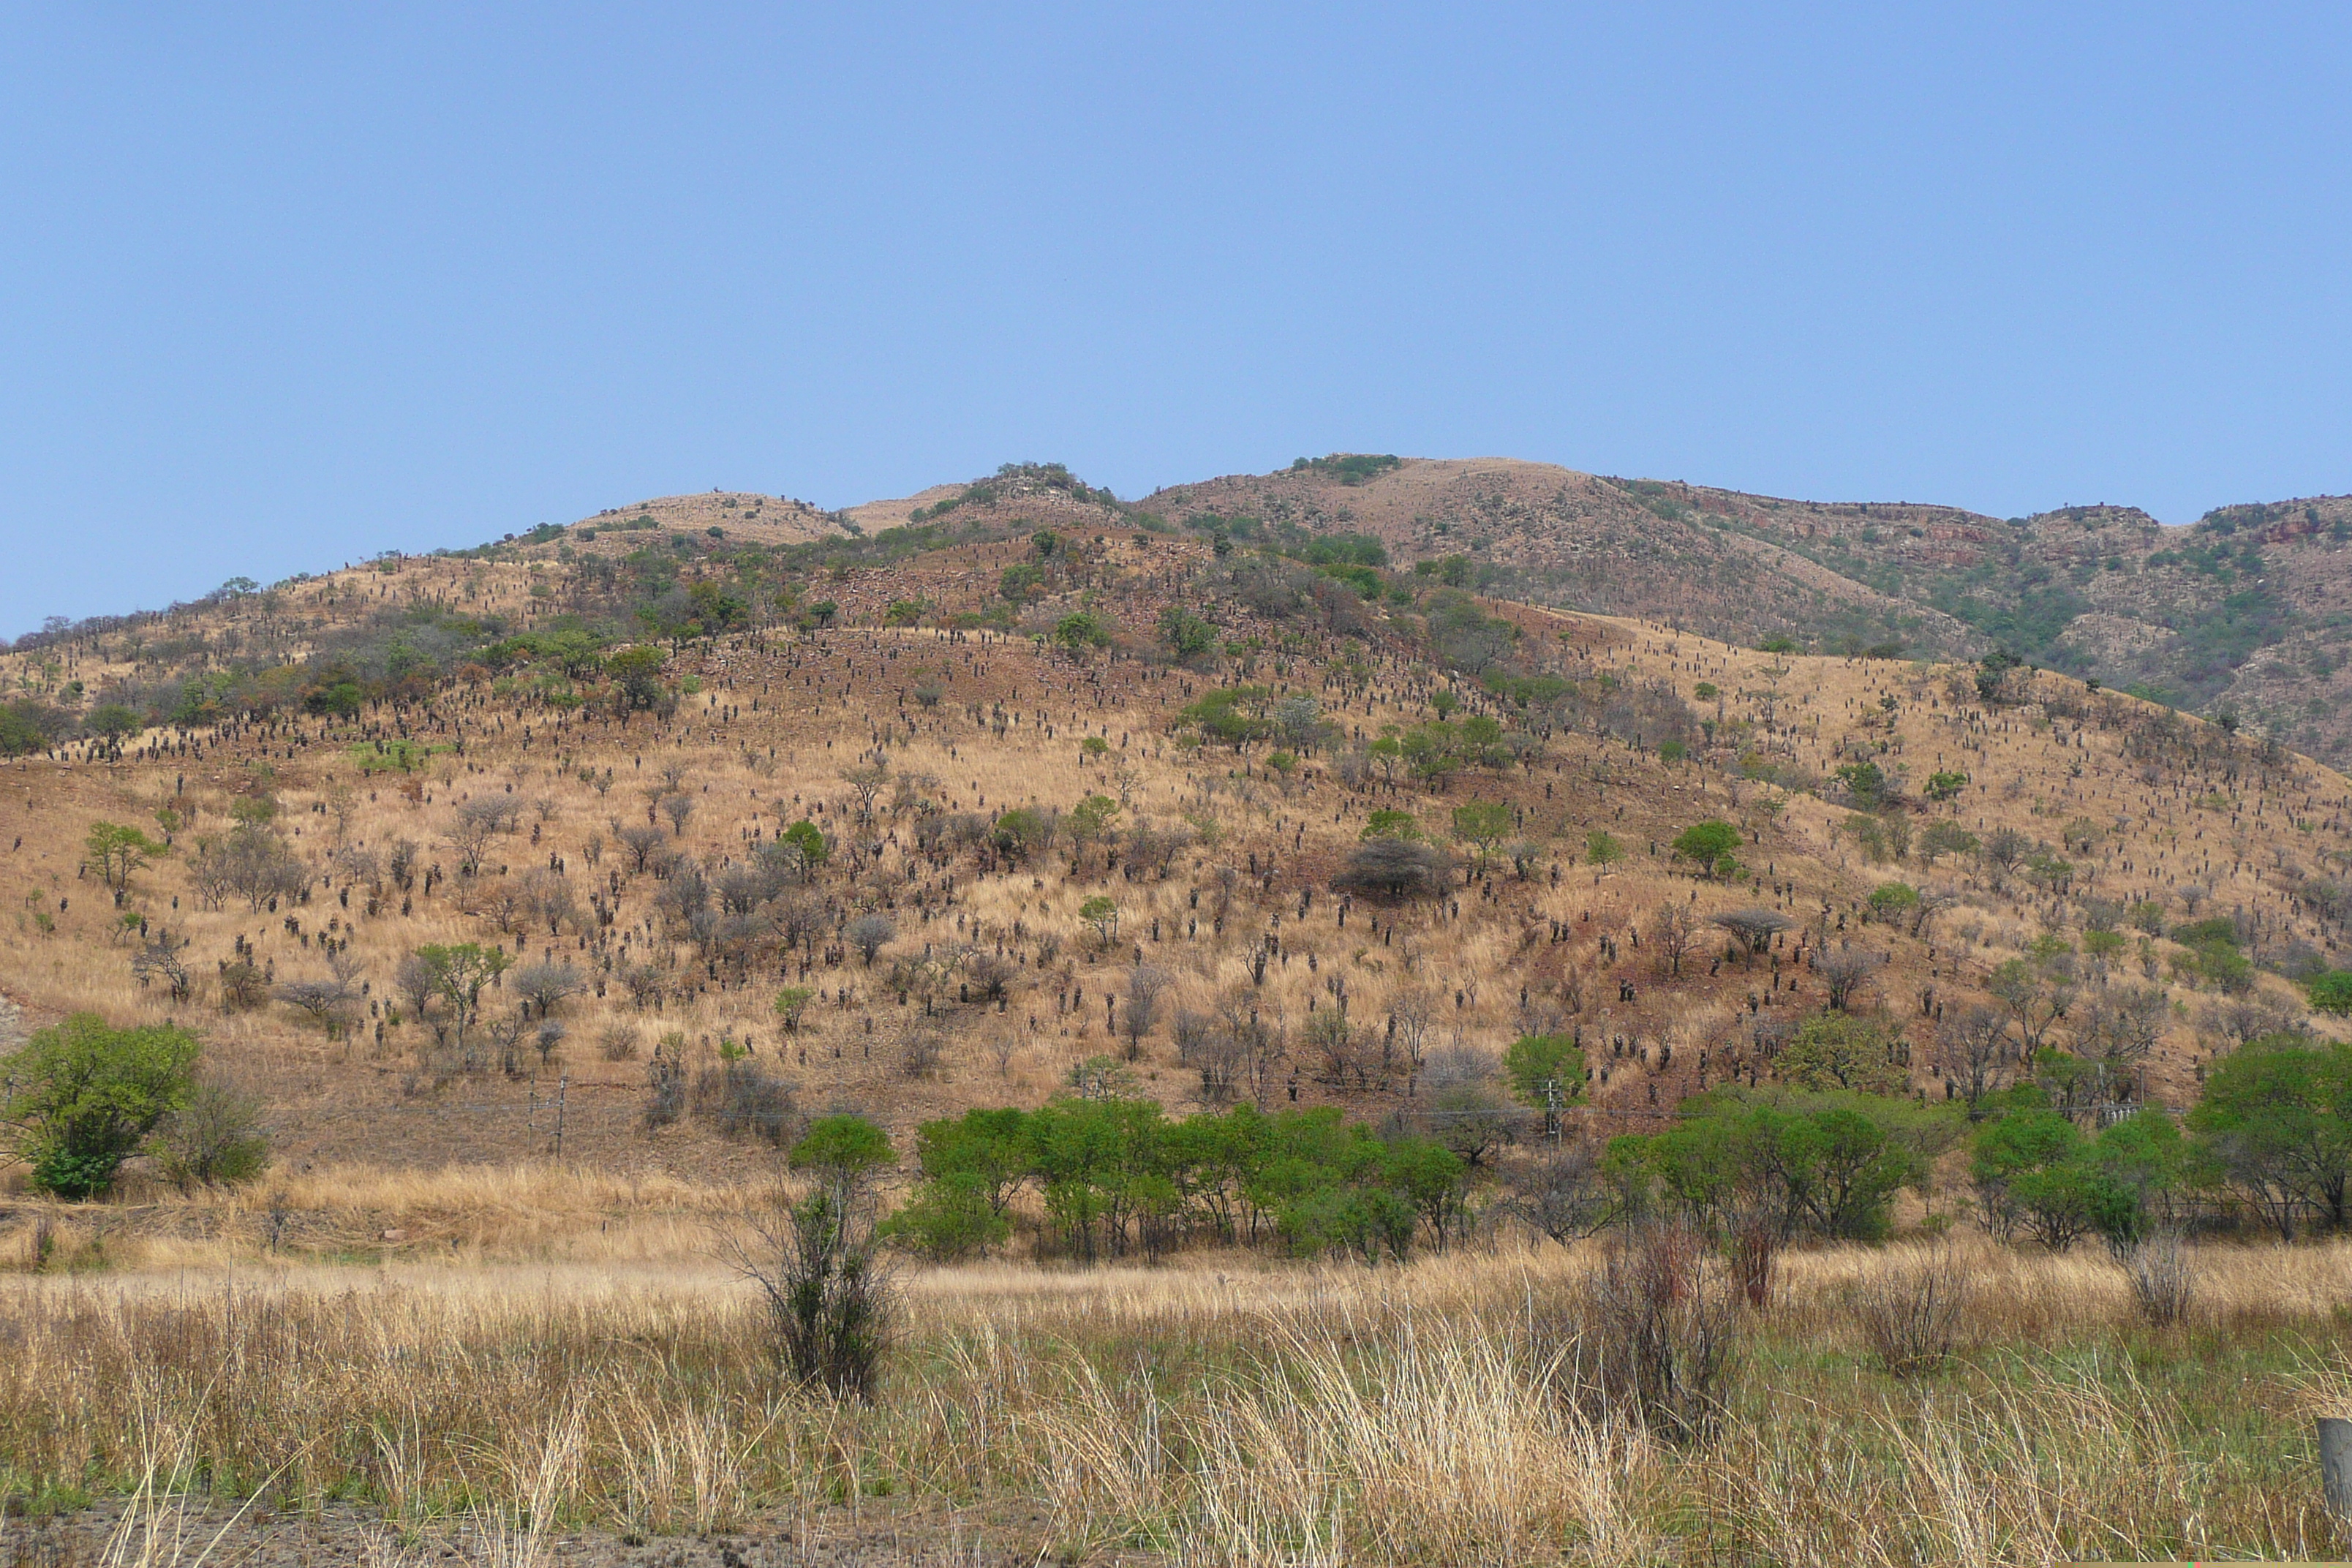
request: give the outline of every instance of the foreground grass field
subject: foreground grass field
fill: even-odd
[[[1209,1258],[1178,1268],[1058,1272],[1007,1265],[908,1273],[901,1347],[872,1406],[809,1399],[777,1374],[753,1294],[716,1263],[239,1268],[11,1279],[0,1288],[0,1478],[16,1513],[66,1515],[104,1494],[149,1494],[129,1520],[248,1499],[252,1517],[381,1516],[380,1552],[538,1562],[561,1532],[587,1531],[612,1549],[682,1535],[811,1544],[892,1510],[901,1559],[1329,1563],[2039,1563],[2086,1558],[2330,1558],[2352,1547],[2321,1509],[2311,1416],[2352,1411],[2352,1247],[2200,1250],[2189,1314],[2167,1329],[2141,1325],[2122,1272],[2098,1252],[2032,1257],[1960,1242],[1950,1258],[1923,1247],[1815,1251],[1785,1258],[1770,1306],[1740,1318],[1728,1403],[1710,1436],[1670,1445],[1610,1399],[1601,1248],[1459,1253],[1381,1271]],[[1865,1301],[1932,1268],[1969,1281],[1949,1357],[1891,1377]],[[174,1559],[131,1527],[116,1561]]]

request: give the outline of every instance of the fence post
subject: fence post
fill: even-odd
[[[562,1156],[565,1120],[565,1112],[568,1097],[568,1071],[560,1076],[556,1117],[554,1145],[554,1156],[560,1160]]]
[[[2339,1520],[2352,1525],[2352,1419],[2322,1416],[2316,1423],[2324,1498],[2328,1510]]]

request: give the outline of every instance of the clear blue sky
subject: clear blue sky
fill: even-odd
[[[686,5],[142,6],[26,1],[0,13],[0,631],[192,596],[238,573],[266,579],[387,549],[454,545],[653,495],[723,485],[844,505],[1027,459],[1056,459],[1121,493],[1336,449],[1518,457],[1809,497],[1943,500],[2006,515],[2084,500],[2137,503],[2174,522],[2224,502],[2352,489],[2351,8],[2330,5]]]

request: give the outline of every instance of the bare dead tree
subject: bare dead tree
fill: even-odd
[[[1659,908],[1652,921],[1652,936],[1658,952],[1660,966],[1671,976],[1679,977],[1683,960],[1696,944],[1700,927],[1696,912],[1686,901],[1669,900]]]
[[[1833,1010],[1844,1010],[1886,962],[1885,956],[1866,949],[1848,945],[1817,951],[1812,965],[1823,978],[1827,990],[1827,1005]]]
[[[1961,1097],[1973,1112],[1984,1100],[2004,1087],[2008,1069],[2016,1059],[2007,1016],[1998,1008],[1976,1005],[1950,1013],[1938,1029],[1946,1071],[1951,1074]]]

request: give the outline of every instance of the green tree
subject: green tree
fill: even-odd
[[[1016,604],[1027,604],[1042,596],[1045,591],[1045,573],[1035,563],[1021,562],[1006,568],[1002,574],[999,586],[1000,596]]]
[[[1685,829],[1672,843],[1675,855],[1696,865],[1702,875],[1725,876],[1736,873],[1736,853],[1742,841],[1738,828],[1718,819],[1707,819]],[[1725,871],[1726,863],[1731,863],[1731,872]]]
[[[814,1120],[790,1152],[789,1163],[793,1170],[807,1172],[824,1181],[861,1180],[895,1162],[896,1155],[887,1132],[864,1116],[843,1112]]]
[[[811,821],[803,819],[788,826],[778,836],[778,840],[797,849],[804,864],[810,867],[823,866],[829,858],[829,847],[822,830]]]
[[[1922,1117],[1903,1102],[1852,1094],[1751,1096],[1743,1091],[1718,1090],[1686,1102],[1681,1121],[1663,1134],[1612,1141],[1609,1163],[1637,1194],[1643,1182],[1653,1182],[1672,1205],[1710,1226],[1721,1226],[1740,1212],[1765,1214],[1783,1237],[1804,1230],[1836,1238],[1872,1239],[1886,1234],[1895,1193],[1921,1182],[1948,1130],[1948,1117]]]
[[[89,862],[100,871],[102,879],[111,890],[120,893],[127,890],[131,876],[150,864],[152,858],[166,853],[164,847],[150,840],[137,827],[100,821],[93,823],[84,841]]]
[[[1873,912],[1884,920],[1896,920],[1917,908],[1921,896],[1916,888],[1899,881],[1891,881],[1875,888],[1869,896],[1868,902]]]
[[[1087,899],[1080,906],[1078,913],[1080,919],[1094,927],[1099,941],[1106,945],[1115,939],[1119,920],[1119,910],[1116,900],[1106,895],[1098,895]]]
[[[1814,1014],[1800,1025],[1773,1063],[1781,1080],[1794,1087],[1810,1090],[1843,1089],[1881,1096],[1904,1094],[1909,1088],[1909,1071],[1896,1060],[1899,1041],[1889,1037],[1875,1023],[1846,1012]]]
[[[1483,868],[1490,857],[1494,847],[1510,835],[1513,827],[1512,812],[1506,803],[1474,802],[1454,808],[1451,814],[1452,831],[1456,839],[1472,845],[1477,849],[1479,865]]]
[[[1586,862],[1605,872],[1612,868],[1624,858],[1626,852],[1621,841],[1605,830],[1594,829],[1588,833],[1586,838]]]
[[[1931,862],[1943,854],[1972,854],[1979,847],[1977,837],[1948,819],[1939,819],[1929,824],[1920,836],[1917,844],[1922,858]]]
[[[999,852],[1019,859],[1042,850],[1052,841],[1055,829],[1054,822],[1038,811],[1024,807],[1007,811],[998,818],[992,831],[992,841]]]
[[[1955,799],[1969,784],[1969,778],[1966,773],[1954,771],[1937,771],[1930,775],[1925,791],[1931,800],[1941,803]]]
[[[187,1104],[194,1090],[200,1047],[194,1034],[170,1025],[112,1029],[96,1014],[77,1014],[60,1025],[36,1032],[25,1046],[0,1064],[15,1088],[6,1103],[5,1118],[15,1126],[15,1152],[30,1165],[33,1184],[42,1190],[74,1200],[97,1196],[110,1189],[122,1163],[138,1152],[161,1121]]]
[[[780,1215],[756,1215],[751,1220],[759,1248],[738,1247],[736,1266],[761,1288],[785,1365],[800,1381],[841,1396],[871,1399],[894,1326],[894,1301],[887,1274],[877,1263],[878,1237],[873,1215],[873,1174],[895,1159],[887,1133],[861,1116],[835,1114],[814,1121],[788,1156],[793,1168],[814,1179],[804,1196],[783,1205]]]
[[[1835,769],[1835,776],[1845,784],[1857,806],[1865,811],[1875,811],[1886,798],[1888,783],[1885,774],[1874,763],[1866,761]]]
[[[124,704],[111,702],[100,704],[91,710],[86,721],[87,729],[103,740],[109,756],[120,755],[122,740],[143,728],[143,721],[136,711]]]
[[[1180,605],[1171,605],[1160,616],[1158,627],[1176,660],[1188,663],[1202,658],[1213,650],[1217,638],[1217,626]]]
[[[1220,687],[1205,692],[1177,714],[1177,726],[1193,728],[1202,738],[1238,749],[1272,732],[1272,722],[1263,712],[1270,694],[1264,686]]]
[[[1381,808],[1372,811],[1360,835],[1360,840],[1389,839],[1420,841],[1422,835],[1415,815],[1406,810]]]
[[[429,944],[416,950],[433,992],[443,997],[450,1008],[457,1042],[462,1047],[466,1030],[478,1014],[481,992],[513,963],[502,948],[486,949],[475,943]]]
[[[1079,653],[1090,648],[1108,646],[1113,638],[1108,624],[1090,610],[1079,610],[1067,615],[1055,624],[1052,639],[1069,652]]]
[[[615,652],[605,662],[606,671],[617,684],[626,707],[636,710],[657,707],[664,694],[661,675],[667,658],[660,648],[649,644],[636,644]]]
[[[1106,795],[1092,794],[1070,810],[1066,818],[1066,830],[1073,843],[1082,854],[1087,847],[1104,840],[1109,834],[1121,809],[1118,801]]]
[[[2216,1061],[2208,1072],[2203,1096],[2187,1118],[2201,1167],[2237,1194],[2288,1241],[2304,1213],[2316,1213],[2337,1230],[2346,1226],[2347,1186],[2352,1184],[2352,1044],[2314,1042],[2294,1035],[2272,1035],[2251,1041]]]
[[[1584,1053],[1568,1034],[1523,1035],[1505,1051],[1504,1067],[1521,1102],[1541,1110],[1550,1103],[1546,1085],[1555,1086],[1561,1105],[1577,1101],[1583,1096],[1585,1067]]]
[[[807,1007],[816,995],[815,989],[806,986],[787,986],[778,990],[772,1007],[788,1033],[796,1033]]]
[[[2334,970],[2322,974],[2314,980],[2310,987],[2309,999],[2313,1008],[2338,1016],[2352,1014],[2352,971]]]

